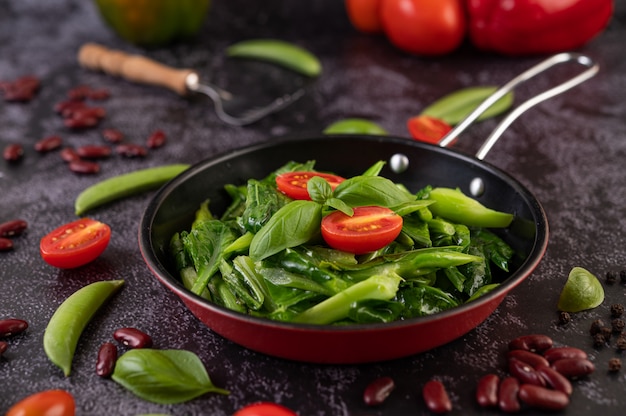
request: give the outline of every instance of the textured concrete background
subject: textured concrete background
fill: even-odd
[[[598,369],[591,377],[577,382],[567,415],[617,414],[626,406],[624,370],[614,376],[606,373],[608,359],[617,355],[613,346],[593,350],[587,331],[592,319],[607,318],[610,303],[624,302],[625,286],[618,284],[606,287],[607,300],[600,308],[576,315],[573,323],[564,329],[556,324],[556,301],[571,267],[582,266],[599,275],[625,269],[626,184],[626,61],[624,57],[626,9],[620,1],[608,31],[582,50],[601,63],[601,74],[574,90],[540,105],[512,125],[486,159],[515,177],[533,192],[547,211],[551,231],[549,249],[537,270],[511,294],[487,321],[463,338],[426,353],[389,362],[365,365],[327,366],[289,362],[248,351],[212,333],[154,279],[143,262],[137,244],[137,226],[150,194],[131,198],[95,211],[92,216],[111,225],[114,233],[110,246],[98,260],[80,270],[62,271],[47,266],[38,255],[38,240],[54,227],[74,219],[73,202],[80,191],[97,180],[140,168],[174,162],[194,163],[232,149],[286,135],[317,134],[331,122],[348,117],[369,117],[393,134],[408,137],[405,121],[439,96],[467,86],[503,83],[540,60],[539,56],[515,59],[476,52],[468,44],[452,55],[436,59],[424,59],[403,54],[379,37],[360,35],[350,27],[341,2],[217,1],[199,37],[191,42],[146,51],[121,41],[103,24],[91,2],[66,0],[42,1],[0,1],[0,80],[33,73],[42,79],[42,89],[34,101],[24,104],[0,103],[0,148],[11,142],[23,143],[27,154],[17,166],[0,161],[0,221],[23,217],[30,224],[26,234],[15,240],[15,251],[0,254],[0,318],[14,316],[30,322],[27,333],[11,339],[9,349],[0,361],[0,414],[24,396],[46,389],[63,388],[75,395],[79,415],[135,415],[143,413],[164,413],[174,415],[228,415],[245,404],[261,400],[277,401],[306,415],[402,415],[426,413],[418,390],[430,377],[438,377],[447,384],[457,414],[488,414],[475,406],[472,393],[479,376],[497,368],[502,375],[502,355],[510,338],[536,332],[550,335],[559,343],[588,349]],[[87,41],[146,55],[173,66],[199,68],[214,81],[230,87],[256,80],[249,70],[260,68],[226,60],[223,50],[236,40],[259,37],[279,38],[305,46],[321,59],[325,72],[307,87],[307,95],[286,111],[245,128],[227,126],[217,119],[209,102],[200,98],[187,100],[157,88],[140,86],[77,67],[76,50]],[[186,348],[199,354],[216,385],[231,390],[230,396],[207,395],[182,405],[162,406],[140,400],[113,382],[98,378],[93,370],[97,348],[119,326],[136,326],[151,334],[159,348]],[[31,148],[35,141],[49,134],[60,134],[68,145],[102,142],[97,129],[78,133],[65,130],[52,108],[71,87],[81,84],[110,89],[111,98],[103,104],[108,114],[102,126],[119,127],[131,141],[142,142],[156,127],[165,131],[170,141],[141,161],[113,157],[103,162],[99,176],[77,176],[69,172],[56,154],[39,155]],[[46,359],[41,340],[47,321],[61,301],[88,282],[124,278],[127,284],[88,327],[79,344],[71,376],[67,379]],[[360,397],[368,382],[383,374],[395,378],[397,389],[383,407],[368,410]],[[496,119],[472,126],[455,148],[471,155],[496,123]],[[520,101],[572,73],[565,68],[518,90]],[[285,74],[288,87],[304,83]],[[269,72],[270,79],[284,76]]]

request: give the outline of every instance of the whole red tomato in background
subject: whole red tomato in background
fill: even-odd
[[[352,25],[361,32],[370,33],[382,33],[383,29],[379,11],[381,0],[345,0],[345,4],[348,17]]]
[[[464,39],[467,27],[464,9],[461,0],[382,0],[380,4],[380,15],[384,32],[391,43],[402,50],[421,55],[441,55],[449,53],[458,48]]]

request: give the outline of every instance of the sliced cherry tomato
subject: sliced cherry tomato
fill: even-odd
[[[465,36],[467,26],[464,9],[464,2],[460,0],[382,0],[380,8],[381,18],[385,34],[391,43],[404,51],[421,55],[442,55],[454,51],[462,42]]]
[[[420,141],[429,143],[436,144],[453,128],[441,119],[425,115],[419,115],[408,120],[407,125],[409,131],[413,138]]]
[[[345,5],[349,20],[354,27],[358,30],[365,33],[382,33],[382,24],[379,10],[380,8],[381,0],[345,0]]]
[[[42,238],[40,242],[40,252],[43,259],[50,265],[61,268],[75,268],[86,264],[94,260],[104,251],[108,244],[111,236],[111,231],[109,226],[101,222],[87,218],[83,218],[61,226],[60,226]]]
[[[355,207],[353,216],[349,216],[340,211],[335,211],[323,218],[321,225],[322,237],[330,247],[355,254],[362,254],[380,249],[393,241],[400,233],[403,223],[402,217],[388,208],[376,206]]]
[[[307,184],[310,178],[317,176],[326,180],[330,185],[333,190],[346,179],[336,175],[317,172],[306,172],[298,171],[296,172],[289,172],[278,175],[276,179],[277,186],[280,191],[291,198],[301,200],[309,200],[310,198],[307,189]]]
[[[75,416],[75,402],[73,397],[69,392],[62,390],[47,390],[29,396],[15,404],[7,411],[6,416]]]
[[[275,403],[267,402],[260,402],[258,403],[250,404],[238,410],[233,416],[298,416],[295,412],[281,405]]]

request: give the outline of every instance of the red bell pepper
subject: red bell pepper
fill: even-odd
[[[480,49],[512,55],[520,55],[552,53],[572,50],[582,46],[595,37],[605,29],[613,13],[614,5],[612,0],[468,0],[468,10],[470,21],[470,36],[474,45]]]

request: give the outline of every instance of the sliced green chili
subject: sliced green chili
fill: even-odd
[[[186,164],[174,164],[143,169],[120,175],[109,178],[92,185],[81,192],[75,200],[75,213],[79,216],[91,209],[119,199],[157,188],[187,169],[190,166]]]
[[[369,120],[360,118],[347,118],[332,123],[325,128],[323,132],[325,134],[357,134],[380,135],[387,135],[388,133],[386,130],[377,124]]]
[[[273,63],[310,77],[318,76],[322,70],[321,64],[317,57],[307,50],[301,47],[291,43],[279,40],[271,39],[253,39],[239,42],[232,45],[227,49],[227,55],[231,57],[256,59]]]
[[[103,304],[124,285],[124,280],[112,280],[92,283],[78,290],[71,295],[60,305],[51,318],[44,332],[43,343],[45,353],[52,362],[63,370],[65,377],[70,375],[72,362],[78,341],[85,327]]]

